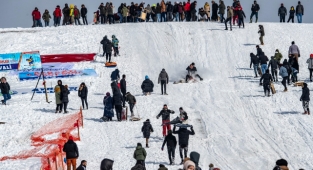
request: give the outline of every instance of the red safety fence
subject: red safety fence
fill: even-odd
[[[22,151],[16,155],[10,156],[5,156],[0,158],[0,161],[11,159],[25,159],[33,157],[40,157],[42,164],[41,170],[53,170],[66,169],[65,160],[64,162],[65,154],[63,151],[63,147],[66,142],[71,135],[75,141],[80,139],[79,127],[83,127],[83,121],[82,108],[78,113],[65,116],[57,119],[49,123],[42,127],[31,136],[32,144],[33,149],[29,150]]]
[[[42,64],[43,63],[51,63],[60,62],[64,63],[69,62],[76,62],[89,61],[93,61],[96,54],[97,53],[87,53],[85,54],[54,54],[44,55],[40,55]]]

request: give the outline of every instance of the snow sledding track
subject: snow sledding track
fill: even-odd
[[[195,130],[196,135],[190,137],[189,151],[198,151],[201,155],[200,164],[203,169],[207,169],[209,163],[213,163],[222,169],[231,170],[272,169],[277,159],[284,158],[289,161],[289,169],[312,168],[313,140],[313,124],[312,117],[301,115],[302,109],[299,99],[301,94],[301,88],[289,86],[287,93],[283,93],[283,88],[280,83],[274,84],[278,93],[270,97],[263,97],[263,87],[259,86],[259,79],[254,78],[253,70],[249,68],[250,61],[249,52],[256,52],[255,45],[258,44],[258,24],[247,24],[245,29],[234,28],[232,32],[224,30],[224,24],[214,23],[144,23],[140,24],[129,24],[97,26],[92,26],[27,29],[4,29],[0,31],[12,31],[5,34],[0,34],[0,53],[39,50],[42,54],[65,53],[80,53],[99,52],[99,43],[104,35],[116,35],[120,42],[121,57],[114,58],[122,74],[126,74],[128,90],[137,97],[137,112],[143,119],[139,122],[116,122],[104,123],[99,120],[103,113],[102,99],[107,91],[111,92],[109,75],[114,68],[105,68],[103,63],[104,58],[98,57],[96,62],[75,63],[75,69],[94,68],[100,77],[71,78],[63,79],[64,84],[78,86],[81,82],[85,82],[89,89],[88,100],[90,109],[84,112],[85,123],[82,132],[81,142],[77,142],[80,152],[79,161],[85,158],[88,162],[88,169],[98,169],[101,160],[106,157],[115,160],[114,169],[123,170],[128,170],[136,163],[132,156],[137,142],[145,143],[141,131],[142,122],[149,118],[155,131],[151,135],[150,148],[146,149],[148,155],[146,161],[147,169],[157,169],[159,163],[168,164],[167,150],[161,151],[162,139],[161,120],[155,118],[165,103],[176,112],[171,118],[178,116],[178,108],[182,106],[186,111]],[[54,113],[55,103],[48,104],[44,102],[44,95],[36,94],[33,102],[29,101],[31,93],[13,95],[7,106],[1,106],[1,120],[9,123],[0,126],[0,157],[15,154],[30,147],[30,135],[42,126],[51,121],[64,115]],[[286,59],[290,43],[294,40],[301,50],[299,80],[307,80],[309,74],[305,62],[312,51],[313,25],[307,24],[285,24],[263,23],[266,35],[264,39],[265,45],[262,49],[269,58],[274,55],[275,49],[279,49]],[[174,85],[173,82],[178,80],[185,76],[185,69],[191,62],[195,62],[197,68],[204,81],[190,84],[180,84]],[[29,159],[22,161],[8,161],[0,162],[0,167],[10,170],[21,169],[39,169],[40,165],[39,159]],[[169,75],[168,96],[160,96],[160,87],[157,83],[158,74],[164,67]],[[155,83],[154,93],[150,96],[142,96],[140,87],[145,75],[149,75],[150,79]],[[17,76],[11,76],[7,78],[12,88],[34,88],[36,81],[17,82]],[[69,108],[70,113],[75,113],[81,104],[76,92],[72,92],[69,97],[70,101]],[[46,82],[54,87],[56,80],[50,79]],[[176,149],[176,165],[180,161],[178,149]],[[169,169],[179,169],[180,165],[169,166]],[[49,98],[54,102],[54,94],[49,94]],[[2,77],[8,73],[0,72]],[[308,88],[313,88],[311,83]]]

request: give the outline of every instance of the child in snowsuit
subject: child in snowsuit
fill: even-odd
[[[114,52],[114,56],[116,57],[117,55],[120,56],[119,53],[119,49],[118,45],[119,41],[114,34],[113,36],[112,34],[112,40]]]
[[[150,125],[150,121],[148,118],[143,124],[142,128],[141,129],[142,133],[143,131],[143,135],[146,140],[146,147],[149,148],[148,141],[149,141],[150,133],[153,132],[153,128],[151,124]]]

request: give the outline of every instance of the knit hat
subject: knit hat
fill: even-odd
[[[212,168],[215,166],[211,163],[210,165],[209,163],[209,167]]]
[[[303,86],[306,87],[307,87],[307,83],[303,83]]]
[[[146,122],[149,122],[151,120],[147,119]]]
[[[137,143],[137,146],[142,146],[142,144],[141,143]]]
[[[150,78],[149,77],[147,74],[145,77],[146,80]]]
[[[278,48],[277,50],[276,48],[276,52],[279,52]]]
[[[313,54],[310,54],[310,58],[313,58]]]
[[[71,136],[69,136],[69,140],[73,140],[73,137]]]
[[[182,169],[187,170],[189,166],[193,166],[196,167],[194,162],[190,160],[189,160],[185,162],[183,167],[185,167]]]
[[[284,159],[279,159],[281,160],[277,160],[276,163],[277,166],[288,166],[288,162]]]
[[[293,42],[292,40],[292,44],[295,44],[294,40]]]
[[[108,92],[107,91],[106,96],[110,96],[110,92]]]

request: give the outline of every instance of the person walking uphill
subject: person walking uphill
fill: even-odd
[[[111,60],[112,52],[113,44],[109,39],[105,45],[106,60],[106,64],[108,61],[110,64]]]
[[[147,155],[146,150],[142,147],[141,143],[137,143],[137,146],[135,151],[134,152],[133,156],[136,161],[137,161],[136,164],[137,166],[137,164],[141,164],[144,168],[145,166],[145,160]]]
[[[285,89],[284,88],[284,92],[287,92],[287,89],[286,82],[289,77],[288,76],[288,72],[286,67],[288,67],[288,64],[286,60],[283,62],[283,66],[280,67],[279,75],[283,78],[282,83]]]
[[[255,75],[254,79],[255,78],[259,77],[257,76],[259,64],[259,58],[255,55],[252,53],[250,53],[250,59],[251,57],[250,66],[251,69],[252,63],[253,65]]]
[[[167,136],[166,135],[166,132],[169,130],[171,130],[170,121],[170,114],[174,114],[175,112],[173,110],[169,110],[166,104],[164,104],[163,108],[160,112],[156,117],[158,119],[161,115],[162,117],[163,133],[163,137]]]
[[[113,109],[114,107],[113,103],[113,99],[110,94],[111,93],[107,92],[106,95],[103,100],[104,108],[104,113],[102,118],[100,118],[104,121],[112,121],[112,117],[114,117],[114,113]]]
[[[3,96],[4,99],[2,100],[1,101],[3,105],[6,105],[6,101],[10,99],[11,99],[10,90],[10,86],[8,82],[7,82],[5,77],[2,77],[1,80],[0,86],[1,92]]]
[[[300,57],[300,51],[297,45],[296,46],[294,41],[292,41],[292,43],[290,44],[293,44],[289,47],[289,51],[288,54],[290,55],[291,54],[295,56],[297,61],[298,61],[298,57]]]
[[[180,129],[176,131],[176,125],[174,125],[173,134],[178,134],[179,143],[179,147],[180,155],[182,161],[181,164],[183,163],[183,159],[187,157],[188,148],[189,140],[189,135],[195,135],[195,133],[193,129],[193,126],[191,126],[191,131],[186,129],[188,128],[186,127],[180,127]],[[182,153],[184,150],[184,156],[183,158],[183,153]]]
[[[265,96],[271,97],[270,96],[270,84],[273,80],[272,76],[269,74],[269,70],[266,70],[265,74],[263,74],[260,80],[260,85],[262,85],[262,79],[263,81],[263,87]]]
[[[278,49],[276,49],[275,53],[274,58],[278,63],[278,64],[282,63],[280,62],[283,57],[281,53],[280,53]]]
[[[232,25],[233,11],[230,6],[227,6],[227,17],[225,21],[225,30],[228,30],[227,26],[227,22],[230,22],[230,29],[232,32]]]
[[[153,83],[149,78],[147,74],[145,77],[145,79],[142,84],[141,87],[142,90],[144,95],[147,95],[145,96],[152,94],[150,93],[154,91],[153,90],[154,84]]]
[[[285,8],[283,3],[281,3],[281,6],[278,10],[278,16],[280,16],[280,22],[285,22],[285,18],[287,14],[287,9]]]
[[[300,1],[298,1],[298,5],[296,7],[296,12],[298,23],[302,23],[302,17],[304,14],[304,10],[303,6]]]
[[[310,54],[310,58],[305,62],[308,63],[308,67],[310,74],[310,82],[312,82],[312,78],[313,68],[313,54]]]
[[[119,53],[119,44],[118,46],[119,41],[114,34],[113,36],[112,34],[112,42],[114,51],[114,55],[116,58],[117,55],[120,56]]]
[[[166,90],[166,84],[168,84],[168,75],[164,68],[163,68],[159,75],[158,81],[159,85],[161,82],[161,91],[162,95],[165,94],[163,95],[167,95]],[[163,90],[164,87],[164,92]]]
[[[131,117],[135,116],[134,115],[133,109],[136,103],[136,98],[129,92],[127,92],[125,96],[126,100],[127,101],[128,101],[129,106],[131,114]]]
[[[88,111],[88,104],[87,99],[88,93],[88,89],[83,81],[80,85],[78,92],[78,96],[81,98],[83,109],[85,109],[84,102],[86,105]]]
[[[151,124],[150,125],[150,121],[148,118],[144,123],[143,121],[143,125],[141,129],[141,130],[145,139],[146,139],[146,147],[149,148],[149,144],[148,146],[149,141],[150,133],[153,132],[153,128]]]
[[[126,75],[124,74],[123,73],[122,78],[120,82],[120,88],[123,95],[123,107],[125,107],[126,95],[127,90],[126,89]]]
[[[265,35],[265,33],[263,25],[259,25],[259,31],[258,32],[260,36],[259,38],[261,46],[262,45],[264,45],[263,38]]]
[[[120,78],[120,73],[119,75],[120,71],[117,69],[115,69],[111,74],[111,81],[118,81]]]
[[[265,74],[265,72],[267,69],[267,62],[269,61],[268,58],[264,53],[265,52],[261,52],[260,57],[259,55],[259,59],[261,66],[262,74]]]
[[[103,50],[103,55],[101,56],[105,56],[106,52],[106,44],[107,44],[109,40],[108,39],[106,34],[101,41],[100,43],[102,44]]]
[[[255,15],[256,17],[255,23],[257,23],[258,19],[258,12],[260,9],[260,7],[256,0],[255,0],[253,4],[252,3],[251,12],[252,12],[250,18],[250,23],[252,23],[253,16]]]
[[[66,154],[66,158],[67,170],[76,170],[76,161],[79,156],[79,153],[77,145],[73,140],[73,138],[71,135],[68,140],[65,144],[63,148],[63,152],[67,153]]]
[[[170,165],[173,165],[175,161],[175,152],[177,144],[177,141],[175,136],[173,136],[172,131],[173,130],[168,130],[168,135],[164,138],[164,142],[163,142],[161,150],[163,151],[165,143],[166,145],[167,143],[168,158],[169,156]]]
[[[68,96],[70,93],[70,91],[68,89],[68,85],[65,85],[63,89],[61,87],[61,99],[63,104],[64,114],[68,113],[67,108],[69,100]]]
[[[123,98],[120,92],[119,91],[114,93],[113,94],[113,109],[115,106],[115,109],[118,121],[121,121],[122,119],[122,110]]]
[[[309,105],[310,97],[310,91],[307,86],[307,83],[303,83],[302,90],[302,94],[300,98],[300,101],[302,101],[302,106],[303,104],[304,113],[302,114],[306,114],[310,115]]]
[[[277,73],[278,65],[277,59],[276,61],[274,57],[275,56],[272,56],[270,61],[268,65],[268,69],[269,69],[271,68],[271,72],[273,77],[274,83],[276,81],[276,83],[278,80]],[[276,76],[276,80],[275,81],[275,79]]]

